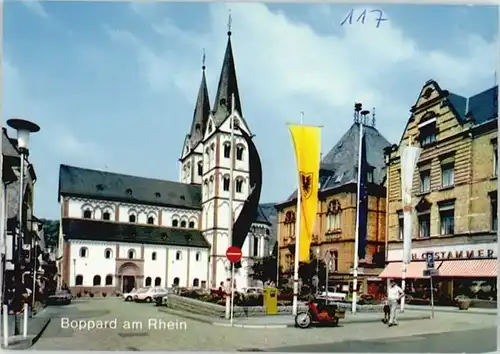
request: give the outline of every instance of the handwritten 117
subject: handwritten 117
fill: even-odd
[[[376,19],[375,17],[376,24],[376,28],[380,27],[381,22],[389,20],[387,18],[383,18],[383,11],[376,9],[377,10],[372,10],[368,12],[371,13],[378,13],[378,17]],[[347,24],[351,25],[353,20],[354,13],[354,9],[351,9],[351,10],[345,18],[341,23],[340,25],[342,26],[346,24]],[[356,21],[357,22],[361,22],[361,24],[365,24],[365,22],[367,14],[367,10],[366,9],[361,12]]]

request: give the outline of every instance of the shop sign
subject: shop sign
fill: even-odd
[[[466,259],[489,258],[495,258],[495,249],[486,249],[480,248],[478,249],[456,250],[449,250],[433,252],[426,252],[412,253],[412,260],[415,261],[422,260],[426,260],[426,253],[433,253],[435,260],[460,259]]]

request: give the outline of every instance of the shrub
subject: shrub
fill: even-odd
[[[87,295],[89,294],[89,291],[88,290],[84,290],[84,294]]]
[[[83,293],[79,292],[76,294],[77,298],[79,298],[83,295],[81,294]]]
[[[89,295],[92,299],[94,297],[94,293],[93,292],[89,292]]]
[[[105,293],[104,291],[102,294],[103,297],[106,297],[107,295],[106,291]]]

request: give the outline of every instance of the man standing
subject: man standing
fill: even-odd
[[[397,311],[399,304],[400,300],[405,296],[404,291],[398,286],[394,280],[391,280],[390,285],[388,292],[388,301],[390,308],[390,316],[388,324],[389,328],[390,327],[397,325]]]

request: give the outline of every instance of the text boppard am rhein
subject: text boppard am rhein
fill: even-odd
[[[151,318],[146,321],[134,321],[113,319],[111,320],[72,320],[69,318],[61,318],[61,329],[69,329],[81,331],[90,331],[104,329],[109,329],[116,330],[114,329],[129,330],[163,330],[172,331],[179,330],[187,330],[187,323],[183,321],[173,320],[167,320],[155,318]]]

